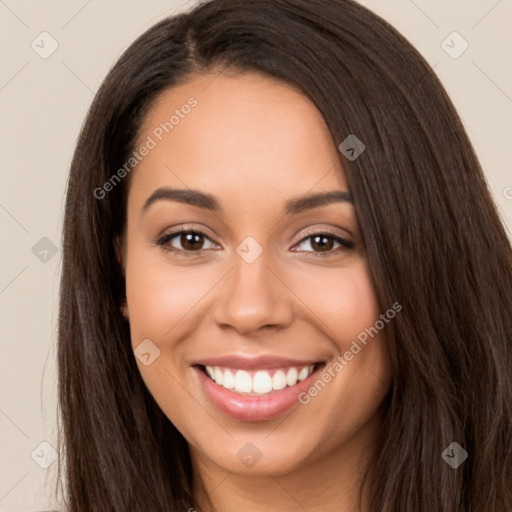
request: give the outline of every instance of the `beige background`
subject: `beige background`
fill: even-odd
[[[160,19],[195,3],[169,0],[136,1],[46,1],[0,0],[0,34],[2,46],[0,73],[0,149],[1,159],[0,220],[2,246],[0,272],[1,349],[0,364],[0,511],[11,512],[48,510],[59,506],[50,499],[56,463],[45,469],[39,466],[52,462],[52,448],[55,444],[56,407],[55,351],[60,249],[52,256],[52,246],[59,247],[65,185],[69,166],[78,132],[94,93],[111,66],[129,44],[140,34]],[[393,24],[418,48],[442,80],[459,111],[484,167],[493,193],[505,223],[512,229],[512,67],[510,63],[512,52],[512,0],[368,0],[363,3]],[[456,30],[470,45],[457,59],[448,56],[441,43]],[[58,49],[45,60],[31,48],[32,41],[49,50],[51,42],[48,36],[39,36],[45,30],[58,42]],[[463,41],[451,35],[446,44],[452,46],[451,52],[459,50]]]

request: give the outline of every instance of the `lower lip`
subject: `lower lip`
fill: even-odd
[[[288,386],[280,390],[274,391],[267,395],[257,396],[241,395],[225,388],[219,385],[206,375],[202,369],[195,366],[194,368],[197,372],[200,380],[206,393],[212,402],[224,413],[236,419],[246,421],[261,421],[270,420],[280,416],[292,408],[294,405],[299,404],[298,397],[301,393],[306,391],[310,386],[313,378],[315,378],[322,366],[316,369],[307,378],[293,386]]]

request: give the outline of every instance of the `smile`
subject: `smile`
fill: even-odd
[[[307,378],[313,372],[315,365],[310,365],[302,367],[293,367],[268,370],[247,371],[241,369],[225,368],[217,366],[205,366],[205,371],[216,384],[240,394],[251,396],[261,395],[268,395],[273,391],[277,391],[283,389],[288,386],[293,386]]]
[[[308,389],[318,371],[325,367],[326,362],[279,360],[265,361],[264,359],[248,361],[234,358],[224,358],[216,360],[197,362],[191,366],[198,378],[206,399],[211,403],[221,412],[237,420],[254,422],[269,420],[279,417],[293,408],[301,405],[298,399],[299,395]]]

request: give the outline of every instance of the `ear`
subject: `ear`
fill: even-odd
[[[114,248],[117,260],[121,268],[123,275],[125,275],[125,248],[124,241],[122,235],[117,235],[114,240]],[[126,320],[129,320],[129,316],[126,298],[121,302],[120,310]]]
[[[128,321],[129,321],[129,314],[127,305],[126,300],[123,300],[120,307],[120,310],[124,318]]]
[[[117,260],[121,267],[124,275],[125,269],[125,246],[124,242],[123,237],[122,235],[119,235],[115,237],[114,242],[114,248]]]

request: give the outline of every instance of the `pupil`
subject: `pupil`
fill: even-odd
[[[322,235],[318,235],[313,237],[312,246],[315,250],[315,246],[316,244],[318,248],[319,246],[319,251],[328,251],[332,249],[333,241],[330,237],[327,237]]]
[[[202,235],[197,233],[188,233],[186,234],[182,234],[181,239],[182,246],[186,249],[193,250],[199,250],[202,245]],[[198,243],[199,247],[193,245]]]

